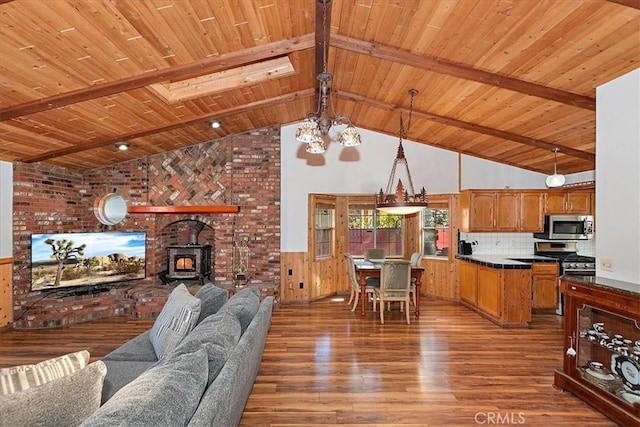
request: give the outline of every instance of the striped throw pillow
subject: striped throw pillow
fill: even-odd
[[[177,285],[169,296],[161,312],[154,323],[150,333],[149,338],[158,359],[162,359],[167,353],[175,349],[182,340],[195,326],[201,310],[201,300],[192,295],[184,284]]]
[[[24,365],[0,369],[0,394],[5,395],[11,394],[48,383],[56,379],[64,377],[84,368],[88,363],[90,356],[88,350],[82,350],[77,352],[72,353],[30,365]]]

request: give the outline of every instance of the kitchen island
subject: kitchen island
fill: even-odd
[[[532,306],[532,282],[533,274],[532,267],[534,263],[557,263],[557,259],[534,255],[519,255],[515,256],[499,255],[456,255],[459,262],[460,296],[461,303],[472,309],[502,327],[509,328],[527,328],[531,320]]]

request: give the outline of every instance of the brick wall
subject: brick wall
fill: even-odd
[[[280,279],[280,127],[269,127],[239,135],[235,135],[185,148],[81,173],[45,164],[14,163],[14,259],[13,286],[14,328],[39,328],[63,326],[104,317],[125,315],[134,317],[151,318],[157,315],[170,288],[161,283],[160,275],[166,268],[166,245],[188,243],[188,229],[193,221],[203,222],[206,226],[199,236],[199,244],[213,244],[215,264],[214,283],[232,284],[233,250],[234,239],[248,240],[251,253],[249,267],[251,282],[257,284],[279,285]],[[146,279],[113,285],[107,292],[83,294],[70,291],[30,292],[30,237],[32,233],[111,231],[143,231],[147,232]],[[228,204],[241,206],[239,214],[201,215],[157,215],[141,214],[127,215],[122,223],[110,227],[100,224],[93,212],[101,196],[113,192],[123,196],[129,205],[207,205]]]

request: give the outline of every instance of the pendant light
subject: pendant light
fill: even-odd
[[[408,133],[411,125],[411,120],[413,108],[413,99],[419,92],[415,89],[409,90],[410,100],[408,124],[405,128],[401,113],[400,118],[399,143],[396,159],[393,164],[391,172],[385,192],[381,189],[375,196],[375,206],[377,210],[390,214],[400,215],[404,215],[416,213],[424,209],[428,206],[428,198],[424,186],[420,193],[416,194],[414,189],[409,167],[404,152],[402,141]],[[402,179],[405,179],[404,184]]]
[[[565,176],[557,173],[557,152],[560,151],[558,147],[553,150],[554,154],[554,171],[553,175],[549,175],[546,179],[546,183],[547,187],[554,188],[563,186],[565,182]]]

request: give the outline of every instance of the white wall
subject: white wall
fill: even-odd
[[[462,174],[461,179],[461,189],[501,189],[507,187],[515,189],[546,189],[546,177],[554,171],[550,169],[548,174],[542,174],[479,158],[463,155],[461,163]],[[595,180],[595,170],[586,172],[569,175],[565,175],[566,180],[565,184],[568,184]],[[557,172],[562,173],[561,169]]]
[[[324,155],[311,155],[305,152],[305,144],[295,141],[295,134],[298,124],[281,127],[281,248],[282,252],[307,252],[307,239],[308,193],[337,194],[373,194],[386,187],[398,146],[398,138],[360,129],[363,144],[354,148],[343,148],[332,142]],[[403,145],[416,192],[424,186],[428,194],[445,194],[458,193],[458,153],[404,140]],[[546,175],[509,166],[494,162],[463,155],[461,159],[461,189],[503,188],[508,187],[516,189],[535,188],[545,188]],[[567,183],[594,180],[593,171],[567,177]]]
[[[596,168],[597,174],[596,197],[596,233],[598,237],[596,243],[597,275],[606,278],[640,284],[640,68],[632,72],[596,88]],[[604,259],[612,260],[613,271],[605,271],[600,268]]]
[[[9,258],[13,256],[13,169],[12,164],[7,162],[0,161],[0,258]]]

